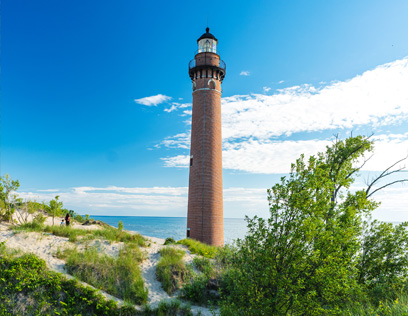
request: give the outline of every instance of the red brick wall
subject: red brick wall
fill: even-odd
[[[191,139],[191,146],[190,153],[193,157],[193,166],[190,166],[187,226],[190,230],[190,237],[211,245],[224,245],[223,214],[222,158],[221,113],[221,82],[215,78],[216,86],[215,90],[207,90],[209,81],[213,77],[210,71],[207,78],[196,78],[196,89],[193,93],[193,105]],[[214,58],[219,60],[218,55],[212,54],[211,64],[214,64]],[[197,63],[199,57],[203,54],[198,54],[196,57]]]

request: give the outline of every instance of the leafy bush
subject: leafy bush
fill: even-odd
[[[143,310],[142,314],[146,316],[192,316],[193,314],[190,307],[181,305],[181,302],[177,300],[166,301],[162,300],[164,301],[160,301],[156,309],[153,309],[149,306],[145,306],[144,310]]]
[[[214,272],[214,267],[211,261],[207,258],[203,257],[198,257],[198,256],[193,259],[193,263],[199,271],[203,273],[207,278],[214,276],[215,270]]]
[[[190,274],[189,270],[184,263],[182,259],[185,253],[184,251],[171,247],[165,247],[160,250],[161,258],[158,263],[156,269],[156,274],[158,279],[162,284],[163,289],[169,294],[173,293],[176,290],[182,286]]]
[[[198,254],[205,257],[210,258],[214,258],[220,247],[212,246],[205,244],[193,239],[182,239],[176,243],[181,244],[187,246],[191,253]]]
[[[86,222],[85,221],[85,220],[81,215],[77,214],[73,216],[74,220],[80,223]]]
[[[124,226],[122,221],[120,220],[118,223],[118,230],[121,231],[123,230]]]
[[[164,245],[167,245],[176,243],[176,241],[171,237],[169,237],[165,239]]]

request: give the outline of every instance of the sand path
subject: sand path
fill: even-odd
[[[164,290],[161,285],[160,281],[157,280],[156,273],[156,268],[157,264],[160,259],[160,255],[159,251],[164,247],[164,239],[146,236],[143,236],[150,241],[150,247],[145,248],[147,253],[147,259],[143,261],[141,265],[142,275],[146,285],[148,289],[148,304],[152,306],[152,307],[156,307],[161,300],[166,300],[177,299],[178,292],[173,293],[172,295],[168,295]],[[191,309],[195,315],[201,311],[201,315],[205,316],[209,316],[213,315],[208,308],[203,307],[199,306],[191,305]],[[180,248],[187,252],[183,259],[187,264],[191,263],[194,257],[191,253],[186,247],[179,245],[175,245],[174,247]]]

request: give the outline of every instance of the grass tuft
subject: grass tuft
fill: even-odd
[[[66,271],[79,279],[107,292],[128,302],[135,304],[142,304],[147,302],[147,297],[148,293],[142,278],[139,264],[145,257],[137,245],[133,244],[127,244],[120,252],[119,257],[115,258],[98,253],[97,249],[92,247],[88,249],[84,252],[80,252],[75,249],[66,249],[62,255],[66,257]]]
[[[176,243],[181,244],[187,246],[191,252],[191,253],[198,254],[204,257],[210,258],[214,258],[220,248],[215,246],[212,246],[205,244],[193,239],[182,239]]]
[[[191,272],[184,263],[182,259],[185,253],[185,252],[179,249],[172,247],[165,247],[160,250],[161,258],[158,263],[156,269],[156,274],[158,279],[162,284],[163,289],[169,294],[172,294],[176,290],[180,288],[191,273]]]

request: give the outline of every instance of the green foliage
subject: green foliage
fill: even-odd
[[[80,223],[84,223],[85,221],[85,220],[81,215],[77,214],[73,216],[74,220]]]
[[[167,245],[176,243],[176,241],[171,237],[169,237],[165,239],[164,245]]]
[[[134,308],[127,306],[119,309],[114,301],[108,301],[91,288],[82,286],[76,280],[68,280],[60,274],[54,272],[48,271],[44,261],[30,254],[15,258],[2,254],[0,257],[0,314],[5,315],[113,315],[136,315]]]
[[[124,227],[123,222],[120,220],[118,223],[118,229],[119,231],[123,231]]]
[[[203,257],[198,257],[198,256],[193,259],[193,263],[199,271],[203,273],[207,278],[214,276],[215,273],[213,264],[212,263],[210,260],[210,259]]]
[[[6,220],[10,221],[14,223],[13,217],[14,211],[15,213],[16,204],[20,202],[15,194],[13,194],[19,187],[20,185],[18,180],[12,180],[8,174],[6,174],[2,177],[0,177],[0,220]]]
[[[179,249],[172,247],[165,247],[160,250],[161,258],[158,263],[156,269],[156,274],[158,279],[162,284],[163,289],[169,294],[173,293],[176,290],[182,286],[190,274],[189,270],[184,263],[182,259],[185,253],[185,252]]]
[[[248,234],[244,239],[237,241],[238,250],[232,255],[230,267],[223,276],[221,315],[236,315],[240,314],[263,315],[320,315],[335,311],[355,301],[364,302],[368,289],[375,288],[390,278],[393,285],[397,284],[396,293],[406,281],[407,252],[405,224],[395,228],[389,225],[376,225],[365,235],[365,218],[378,204],[368,198],[364,190],[351,191],[350,187],[359,168],[355,166],[367,152],[372,150],[373,144],[367,137],[357,136],[342,141],[338,140],[323,153],[311,157],[306,162],[303,155],[292,165],[289,177],[284,177],[267,192],[270,205],[270,216],[267,220],[259,218],[248,219]]]
[[[194,265],[201,273],[194,273],[192,277],[183,287],[180,295],[182,298],[200,305],[218,305],[220,297],[220,291],[228,274],[230,261],[231,261],[231,255],[233,248],[230,246],[226,246],[219,249],[214,259],[196,256],[193,260]]]
[[[37,222],[38,221],[34,221],[32,222],[31,222],[19,225],[20,226],[15,226],[13,227],[13,231],[18,232],[24,231],[25,232],[42,232],[44,229],[43,225]]]
[[[139,264],[145,257],[138,246],[130,244],[125,246],[120,252],[119,257],[115,258],[105,255],[99,254],[97,248],[90,248],[83,252],[79,252],[75,249],[71,250],[66,250],[65,255],[67,256],[66,265],[66,271],[79,279],[107,292],[110,294],[123,299],[134,304],[141,304],[147,302],[147,290],[144,286]]]
[[[219,251],[219,247],[213,246],[212,246],[205,244],[193,239],[182,239],[176,243],[181,244],[187,246],[191,252],[191,253],[198,254],[205,257],[210,258],[214,258],[214,257],[217,253]]]
[[[206,275],[195,275],[191,281],[186,283],[183,287],[181,291],[180,297],[196,304],[202,305],[206,305],[212,299],[208,294],[208,288],[207,290],[209,279]]]
[[[370,297],[376,305],[382,300],[395,300],[402,291],[407,287],[408,275],[408,222],[397,225],[377,221],[373,221],[367,228],[364,234],[362,249],[362,253],[358,267],[359,272],[358,279],[361,284],[365,284],[370,291]]]
[[[142,315],[147,316],[192,316],[193,314],[191,310],[190,306],[182,305],[180,301],[179,300],[163,301],[165,300],[161,301],[160,301],[156,309],[152,309],[151,307],[147,305],[142,312]]]
[[[63,201],[59,201],[59,196],[57,195],[54,199],[49,202],[49,210],[53,218],[53,225],[55,225],[55,217],[62,216],[63,216],[67,213],[62,210],[63,205]]]
[[[133,243],[139,246],[146,246],[146,239],[138,233],[131,233],[119,230],[110,226],[99,229],[93,230],[88,231],[87,238],[92,239],[99,238],[101,237],[107,240],[111,241],[129,243]]]
[[[13,227],[14,231],[18,232],[23,231],[43,231],[57,236],[66,237],[72,242],[94,240],[92,239],[102,238],[112,242],[118,242],[131,243],[140,246],[146,246],[146,239],[139,234],[133,234],[116,229],[111,227],[107,227],[99,229],[91,230],[81,229],[79,228],[77,229],[65,226],[48,226],[44,227],[40,224],[35,222]],[[80,236],[83,239],[79,239]]]

